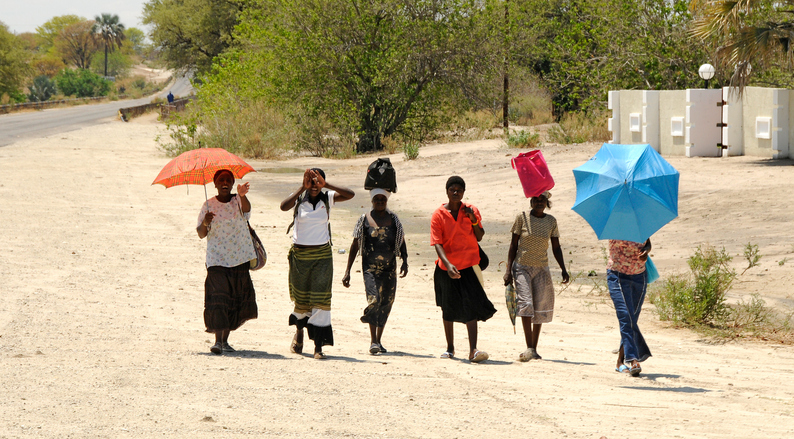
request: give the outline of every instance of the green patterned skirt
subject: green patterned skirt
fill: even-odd
[[[320,247],[301,248],[292,246],[288,254],[289,266],[289,285],[290,299],[294,302],[295,308],[294,312],[300,314],[310,312],[314,308],[330,311],[331,305],[333,274],[333,262],[331,245],[327,244]]]

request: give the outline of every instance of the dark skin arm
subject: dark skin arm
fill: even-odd
[[[643,261],[646,261],[651,250],[652,246],[650,239],[647,239],[644,245],[640,254],[639,255],[639,259]]]
[[[281,211],[287,211],[293,208],[297,200],[301,195],[305,191],[311,188],[312,184],[311,178],[314,172],[308,169],[307,169],[304,174],[302,183],[298,190],[297,190],[291,194],[281,202],[280,207]]]
[[[350,271],[359,250],[359,240],[354,238],[350,246],[347,266],[341,283],[346,287],[350,287]],[[400,269],[400,278],[406,277],[408,273],[407,252],[407,248],[404,239],[401,245],[401,251],[402,265]]]
[[[336,192],[334,198],[334,202],[341,202],[346,201],[351,199],[355,196],[355,192],[348,188],[333,185],[327,182],[322,176],[315,172],[316,184],[322,188],[323,187]]]
[[[520,238],[520,235],[513,234],[510,247],[508,253],[507,269],[504,278],[505,285],[509,285],[513,282],[512,267],[514,261],[517,253],[518,242]],[[562,283],[567,283],[570,279],[569,273],[567,271],[564,264],[564,258],[558,237],[551,237],[552,250],[554,257],[562,271]]]
[[[478,242],[480,242],[485,232],[481,225],[478,221],[476,216],[472,208],[468,206],[462,208],[464,214],[468,216],[472,224],[472,229],[475,236]],[[477,223],[477,225],[473,224]]]
[[[459,279],[461,276],[458,270],[455,266],[451,264],[447,257],[442,244],[435,244],[434,247],[440,259],[444,265],[447,269],[448,276],[453,279]]]

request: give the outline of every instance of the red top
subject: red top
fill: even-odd
[[[456,267],[459,271],[476,265],[480,262],[478,242],[472,228],[472,223],[469,218],[463,211],[463,207],[471,207],[478,221],[482,221],[479,210],[474,206],[461,203],[457,222],[443,204],[434,212],[431,218],[431,245],[442,244],[443,248],[450,263]],[[436,263],[441,269],[446,270],[445,266],[439,258]]]
[[[607,269],[619,272],[624,274],[631,275],[639,274],[645,271],[645,267],[646,261],[639,260],[639,256],[645,244],[631,241],[613,240],[609,240],[609,257],[607,265]]]

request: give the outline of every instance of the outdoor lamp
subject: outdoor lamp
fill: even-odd
[[[715,67],[707,63],[700,66],[698,72],[700,77],[705,80],[705,88],[708,89],[709,87],[709,80],[714,77],[715,73]]]

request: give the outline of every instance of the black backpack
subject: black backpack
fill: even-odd
[[[364,185],[364,190],[369,190],[377,188],[387,190],[395,194],[397,190],[396,178],[396,174],[389,158],[379,158],[369,165]]]

